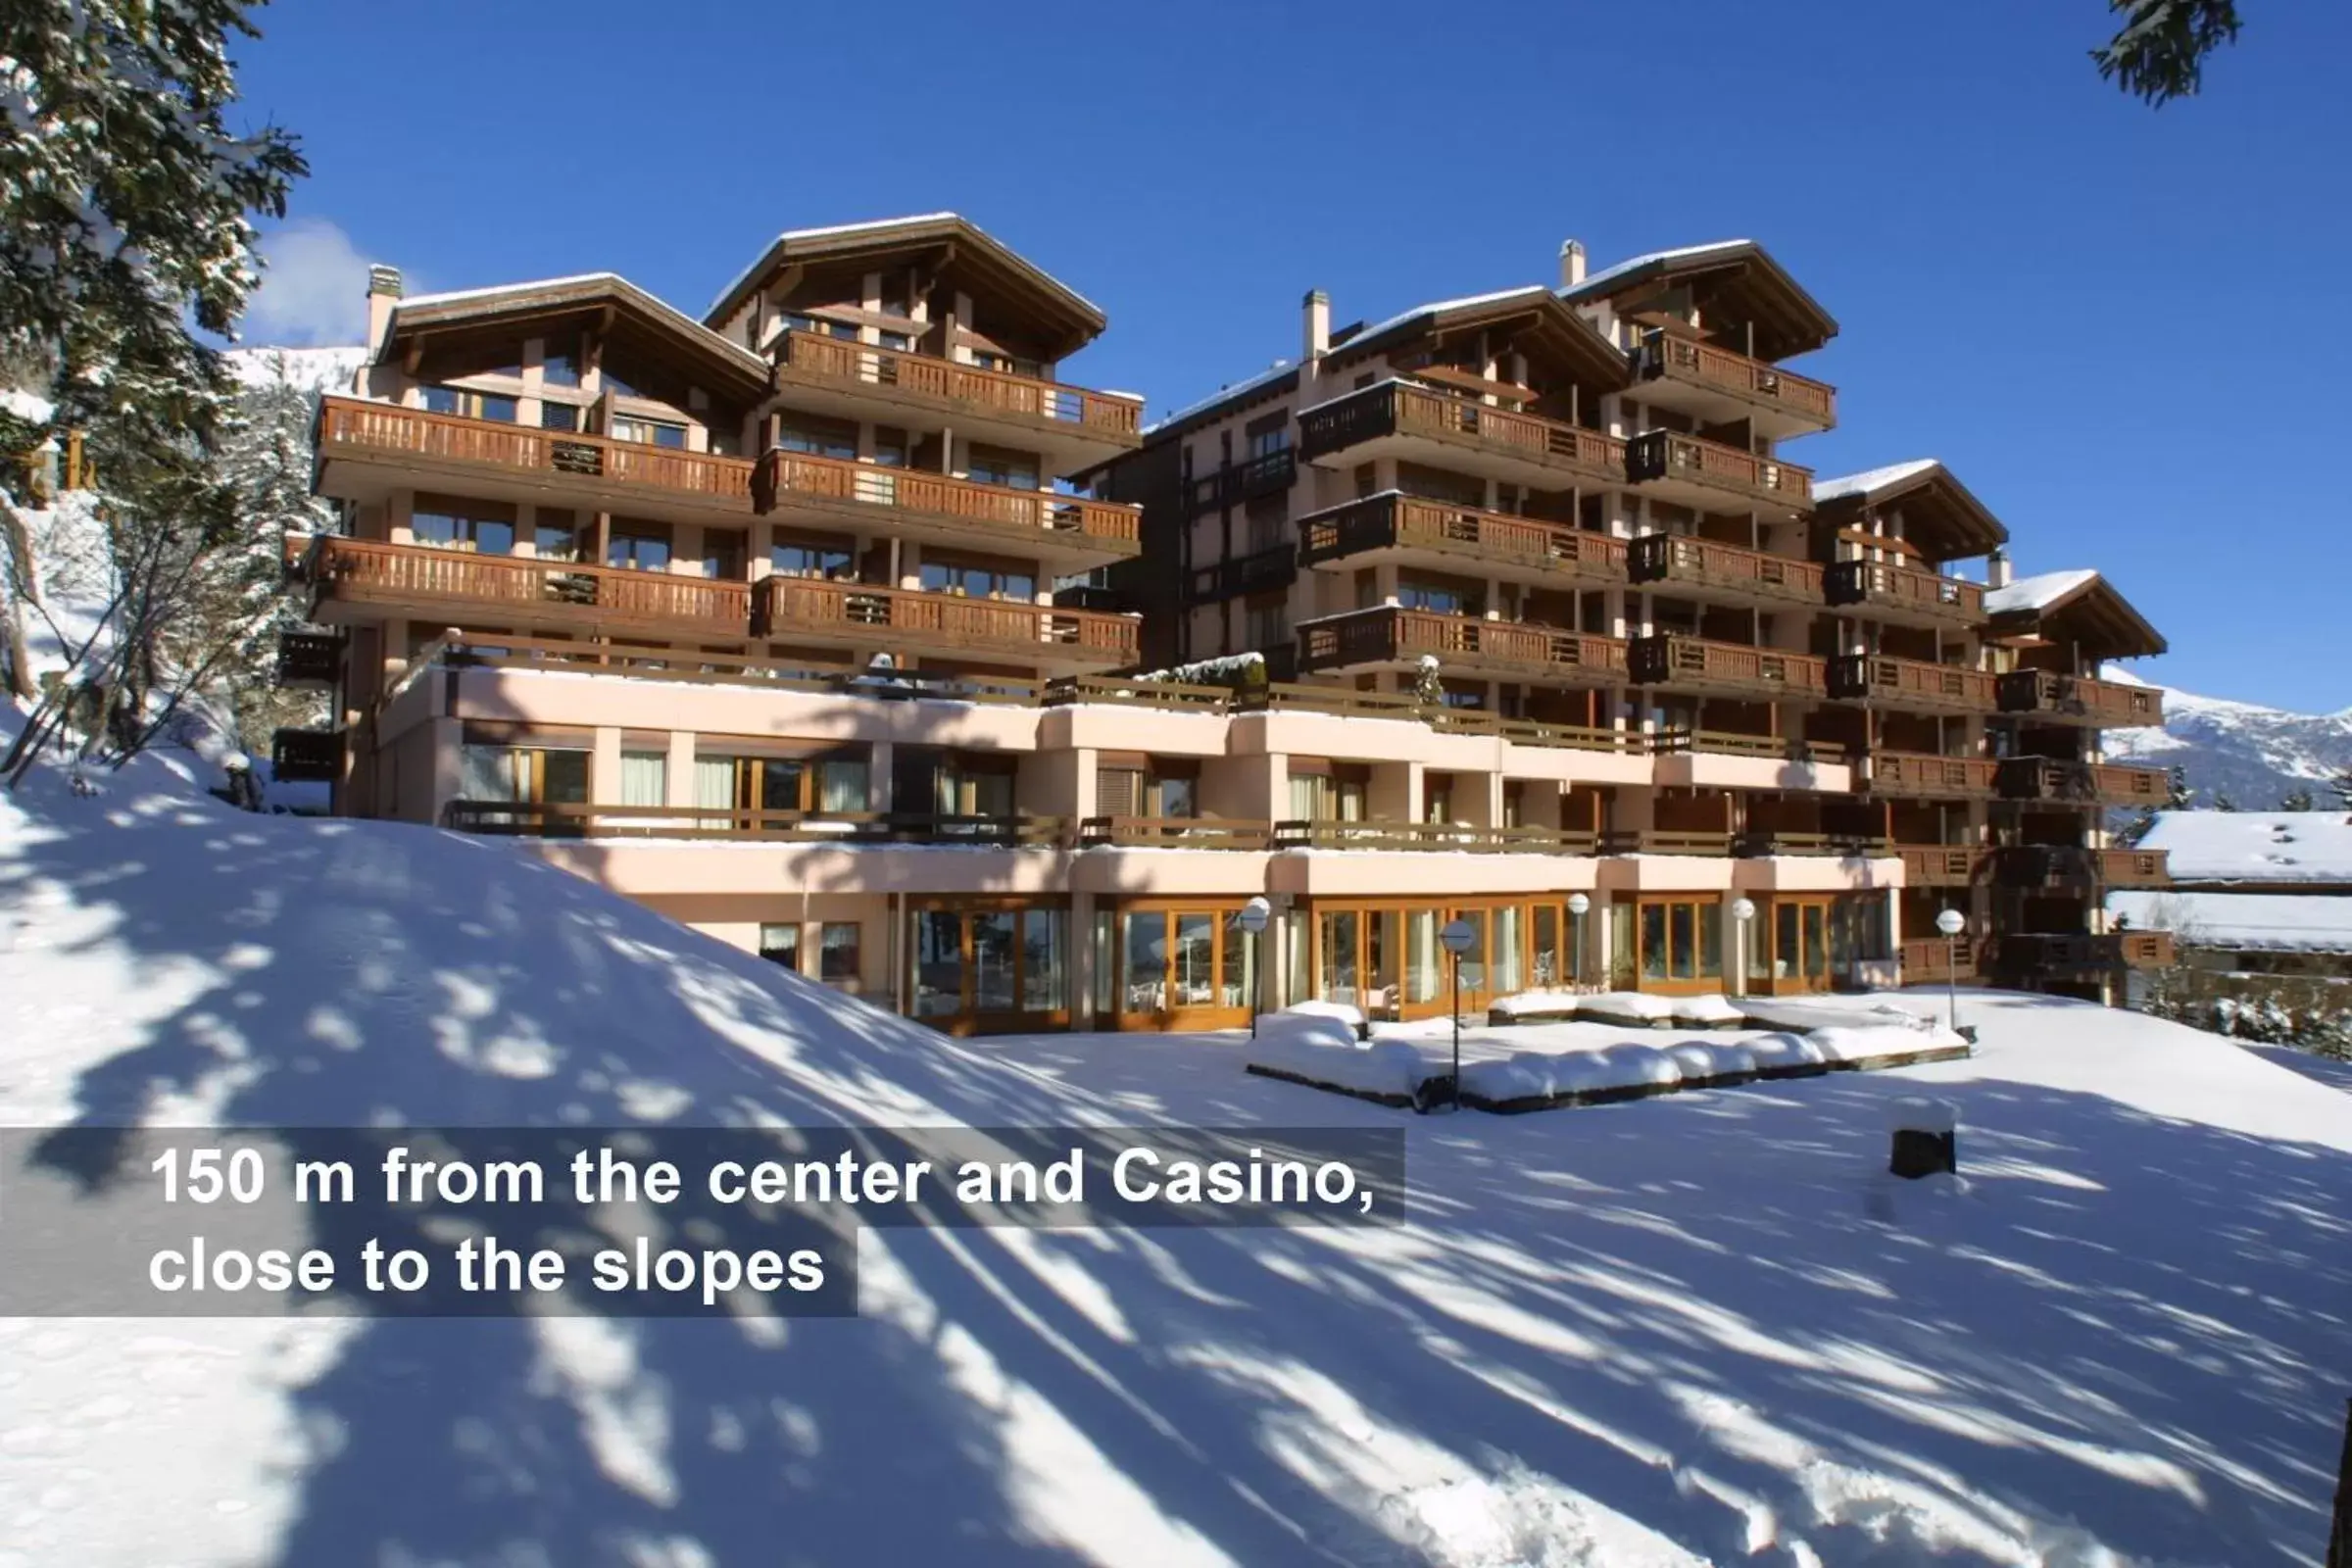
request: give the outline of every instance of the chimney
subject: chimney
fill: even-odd
[[[1566,290],[1584,282],[1587,276],[1587,252],[1582,242],[1572,238],[1563,242],[1560,249],[1560,287]]]
[[[2011,560],[2003,549],[1996,548],[1988,554],[1986,561],[1986,586],[1995,589],[2005,587],[2011,583],[2013,574]]]
[[[397,269],[379,264],[369,268],[368,294],[368,346],[372,354],[381,354],[387,335],[394,307],[403,294],[402,276]]]
[[[1301,363],[1309,363],[1328,355],[1330,343],[1331,314],[1329,295],[1317,288],[1309,292],[1303,299],[1303,333]]]

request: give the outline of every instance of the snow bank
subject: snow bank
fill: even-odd
[[[1672,998],[1671,1016],[1674,1022],[1700,1025],[1736,1026],[1746,1021],[1746,1014],[1741,1008],[1720,993]]]
[[[1258,1039],[1323,1040],[1351,1046],[1361,1042],[1365,1034],[1364,1014],[1354,1005],[1310,999],[1278,1011],[1260,1015],[1257,1026]]]
[[[1643,993],[1609,992],[1586,997],[1580,1002],[1577,1011],[1580,1016],[1607,1022],[1635,1025],[1648,1024],[1663,1025],[1673,1021],[1675,1004],[1674,999]]]
[[[1916,1131],[1940,1135],[1956,1133],[1959,1119],[1957,1106],[1948,1101],[1925,1097],[1902,1097],[1888,1102],[1885,1122],[1887,1131]]]
[[[1686,1085],[1713,1082],[1735,1082],[1753,1077],[1759,1071],[1759,1059],[1755,1051],[1744,1042],[1690,1039],[1663,1048],[1675,1063]]]
[[[1261,1018],[1260,1035],[1250,1045],[1247,1069],[1260,1076],[1274,1076],[1398,1103],[1411,1102],[1424,1079],[1443,1075],[1432,1070],[1414,1046],[1399,1040],[1378,1040],[1360,1043],[1347,1037],[1319,1035],[1302,1028],[1267,1035]]]
[[[1683,1075],[1670,1052],[1649,1045],[1631,1042],[1594,1050],[1553,1053],[1528,1052],[1464,1063],[1461,1087],[1465,1099],[1499,1105],[1525,1101],[1572,1099],[1596,1101],[1666,1092],[1682,1086]]]
[[[1562,991],[1536,991],[1505,996],[1492,1001],[1489,1006],[1489,1020],[1494,1023],[1516,1023],[1540,1019],[1560,1020],[1574,1016],[1585,998],[1577,993]]]
[[[1967,1049],[1965,1040],[1942,1029],[1925,1029],[1884,1023],[1815,1028],[1807,1037],[1829,1061],[1854,1066],[1895,1057],[1913,1056],[1925,1052]]]

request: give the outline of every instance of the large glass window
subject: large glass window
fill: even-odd
[[[606,564],[610,567],[655,571],[667,571],[671,559],[671,540],[665,529],[659,533],[643,529],[626,529],[615,523],[609,535]]]
[[[435,385],[421,388],[423,407],[429,413],[512,423],[517,419],[518,401],[512,396]]]
[[[612,438],[618,440],[675,450],[685,450],[689,447],[688,427],[683,424],[635,416],[616,416],[612,419]]]
[[[417,545],[493,555],[512,555],[515,542],[515,512],[513,507],[494,503],[421,494],[416,497],[411,519],[412,537]]]
[[[568,387],[579,386],[578,338],[576,334],[551,334],[543,342],[542,379],[545,384]]]
[[[1444,614],[1475,617],[1485,614],[1484,594],[1470,586],[1436,580],[1407,578],[1399,576],[1396,598],[1402,608]]]
[[[1033,571],[1020,566],[957,563],[952,560],[926,560],[919,568],[919,583],[924,590],[963,595],[967,597],[1035,601],[1038,583]]]
[[[1022,911],[1022,1004],[1025,1010],[1043,1012],[1058,1011],[1066,1006],[1066,913],[1057,909],[1031,909]]]
[[[538,559],[576,563],[580,554],[580,532],[577,514],[571,510],[538,507],[533,511],[533,550]]]
[[[822,923],[820,932],[819,978],[829,984],[856,984],[861,975],[860,925],[856,922],[829,922]]]
[[[760,929],[760,956],[796,973],[800,968],[800,946],[801,928],[798,923],[762,923]]]
[[[1173,960],[1171,966],[1172,1002],[1179,1006],[1217,1006],[1214,964],[1217,917],[1205,912],[1185,911],[1175,915]]]
[[[1320,998],[1331,1002],[1351,1004],[1359,1003],[1358,914],[1353,910],[1326,910],[1320,914],[1319,946],[1320,952]]]
[[[970,447],[967,474],[975,482],[1028,490],[1040,489],[1040,465],[1036,455],[990,447],[975,443]]]
[[[771,544],[771,566],[778,575],[850,581],[856,577],[855,558],[848,543],[810,539],[778,539]]]
[[[660,752],[625,752],[621,753],[621,805],[629,807],[659,807],[667,805],[667,757]]]
[[[1017,1008],[1016,912],[1006,910],[976,912],[970,920],[973,972],[973,1007],[980,1013],[1011,1012]]]
[[[854,423],[794,413],[780,417],[775,440],[777,447],[786,451],[844,461],[854,461],[858,456],[858,430]]]

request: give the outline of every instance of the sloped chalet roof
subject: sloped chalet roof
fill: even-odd
[[[1741,238],[1643,254],[1592,273],[1581,282],[1558,292],[1572,306],[1608,301],[1620,316],[1639,315],[1645,305],[1687,292],[1702,312],[1754,322],[1756,330],[1755,352],[1759,358],[1776,361],[1821,348],[1838,333],[1838,323],[1757,241]]]
[[[2073,643],[2089,657],[2098,660],[2155,656],[2167,652],[2168,642],[2097,570],[2076,569],[2028,576],[1986,594],[1985,605],[1993,634],[2030,633],[2054,642]]]
[[[1335,333],[1328,358],[1336,365],[1426,338],[1435,344],[1470,333],[1508,332],[1520,350],[1542,360],[1584,384],[1614,390],[1630,383],[1631,373],[1627,357],[1550,290],[1538,284],[1418,306],[1379,322]]]
[[[1939,461],[1924,458],[1848,475],[1820,479],[1812,486],[1816,514],[1839,528],[1858,525],[1874,511],[1900,504],[1906,540],[1931,564],[1982,556],[2008,542],[2008,529]]]
[[[742,345],[735,344],[615,273],[601,272],[403,298],[396,306],[378,363],[403,363],[413,368],[427,349],[511,337],[515,327],[547,325],[568,318],[599,326],[610,341],[658,360],[710,391],[740,400],[757,398],[767,388],[771,372],[765,361]]]

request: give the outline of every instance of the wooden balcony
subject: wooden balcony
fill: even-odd
[[[1068,673],[1132,666],[1138,656],[1140,621],[1134,616],[1065,610],[1020,601],[983,599],[831,580],[773,575],[754,584],[753,630],[760,639],[887,652],[900,659],[935,653],[979,654]]]
[[[2006,847],[1994,852],[1994,879],[2004,886],[2031,891],[2085,891],[2099,887],[2159,888],[2170,886],[2167,852],[2135,849],[2096,850],[2073,846],[2029,845]]]
[[[1240,506],[1262,496],[1288,491],[1296,480],[1298,455],[1288,447],[1233,463],[1194,479],[1186,499],[1187,517],[1225,507]]]
[[[1957,666],[1864,654],[1838,655],[1830,660],[1828,695],[1835,701],[1867,702],[1897,710],[1936,712],[1989,713],[1995,709],[1995,675]]]
[[[973,433],[1049,455],[1057,472],[1090,466],[1140,446],[1142,400],[983,368],[931,356],[794,329],[777,341],[773,381],[777,390],[808,411],[920,425],[923,414],[951,422],[958,433]]]
[[[1891,856],[1893,848],[1889,840],[1878,835],[1790,831],[1776,829],[1751,829],[1734,836],[1731,853],[1741,858],[1807,857],[1875,858]]]
[[[941,474],[772,449],[759,461],[752,493],[754,509],[760,514],[902,535],[949,545],[1010,552],[1024,559],[1050,560],[1074,568],[1116,562],[1140,554],[1140,508],[1042,491],[984,484]]]
[[[1273,840],[1276,850],[1338,849],[1363,851],[1498,854],[1592,855],[1597,837],[1590,831],[1537,826],[1491,827],[1468,824],[1298,819],[1274,823]]]
[[[443,807],[442,826],[484,835],[560,838],[635,838],[804,843],[842,846],[944,844],[976,848],[1068,848],[1073,826],[1069,818],[1013,813],[990,815],[809,811],[737,808],[698,808],[529,803],[455,800]]]
[[[1976,583],[1884,562],[1853,560],[1829,564],[1824,581],[1828,605],[1858,615],[1924,628],[1967,628],[1984,620],[1984,588]]]
[[[333,687],[340,683],[344,640],[340,634],[286,630],[278,633],[272,684],[280,688]]]
[[[1438,658],[1442,669],[1505,679],[1581,686],[1618,684],[1626,678],[1626,645],[1618,640],[1532,623],[1482,619],[1388,606],[1358,611],[1302,623],[1297,628],[1301,671],[1416,666],[1425,655]]]
[[[2016,978],[2029,981],[2039,978],[2093,979],[2106,977],[2125,967],[2163,967],[2173,962],[2173,936],[2166,932],[2130,931],[2101,934],[2078,933],[2011,933],[1998,939],[1998,967]]]
[[[1996,795],[2001,762],[1989,758],[1961,758],[1881,751],[1869,754],[1867,778],[1859,782],[1857,787],[1875,796],[1917,799],[1992,799]]]
[[[1615,484],[1624,478],[1625,443],[1610,436],[1544,416],[1507,410],[1415,384],[1392,380],[1319,405],[1298,415],[1300,457],[1309,462],[1348,468],[1382,456],[1401,456],[1506,480],[1556,489],[1576,484]],[[1431,443],[1446,449],[1440,455],[1429,452]]]
[[[2100,727],[2133,727],[2162,725],[2163,719],[2161,689],[2026,668],[1998,676],[1997,707],[2000,712],[2040,722]]]
[[[1953,982],[1973,982],[1981,976],[1981,947],[1978,942],[1964,936],[1955,941],[1939,937],[1905,939],[1901,944],[1901,971],[1904,984],[1945,984]]]
[[[1299,565],[1298,549],[1287,544],[1236,557],[1228,557],[1194,570],[1189,604],[1208,604],[1264,592],[1287,589],[1296,580]]]
[[[322,535],[315,541],[303,568],[314,591],[313,618],[333,622],[390,617],[488,620],[503,627],[551,626],[573,632],[632,632],[742,642],[749,634],[750,583],[656,571],[616,569],[579,564]]]
[[[1688,412],[1713,424],[1748,419],[1763,433],[1775,439],[1832,428],[1836,422],[1836,393],[1833,387],[1733,351],[1659,330],[1651,330],[1632,357],[1636,379],[1649,384],[1649,397],[1661,405]]]
[[[1667,430],[1648,430],[1626,441],[1624,478],[1643,486],[1645,494],[1703,510],[1763,508],[1788,516],[1808,513],[1811,507],[1811,470],[1705,439]]]
[[[1598,853],[1609,856],[1655,855],[1721,858],[1730,855],[1733,835],[1725,831],[1658,829],[1610,829],[1599,836]]]
[[[599,510],[686,507],[749,516],[753,465],[747,460],[427,412],[384,403],[330,396],[322,398],[316,432],[317,488],[321,495],[373,502],[393,489],[454,487],[476,494]]]
[[[2144,806],[2162,808],[2170,797],[2169,775],[2162,769],[2029,757],[2006,759],[1999,763],[1999,790],[2003,800],[2094,806]]]
[[[280,728],[273,733],[271,750],[272,777],[281,782],[334,782],[341,777],[345,748],[344,731]]]
[[[2125,965],[2132,968],[2151,968],[2170,967],[2176,960],[2176,941],[2174,933],[2167,931],[2124,931],[2111,934]]]
[[[2137,849],[2104,849],[2096,852],[2096,873],[2103,884],[2109,887],[2130,888],[2163,888],[2171,886],[2168,851]]]
[[[1985,878],[1990,867],[1992,852],[1987,846],[1896,846],[1895,854],[1903,862],[1905,886],[1917,888],[1946,888],[1970,886]]]
[[[1079,825],[1077,844],[1081,848],[1139,847],[1265,852],[1272,847],[1277,824],[1268,821],[1216,818],[1173,818],[1122,815],[1086,817]]]
[[[1818,564],[1690,536],[1651,534],[1633,539],[1627,550],[1628,574],[1632,583],[1657,586],[1702,600],[1764,607],[1797,605],[1815,609],[1823,604],[1824,570]]]
[[[1556,523],[1487,512],[1392,492],[1326,509],[1298,519],[1298,562],[1307,566],[1332,564],[1371,564],[1383,560],[1543,584],[1623,584],[1627,579],[1627,541]]]
[[[1825,695],[1824,661],[1807,654],[1710,641],[1673,633],[1635,638],[1630,645],[1629,663],[1633,684],[1665,686],[1678,691],[1718,694],[1759,700],[1818,700]]]

